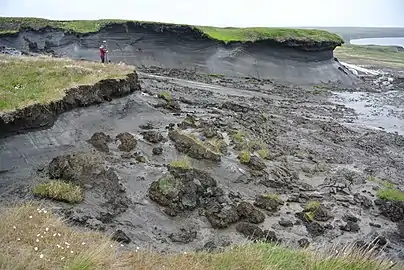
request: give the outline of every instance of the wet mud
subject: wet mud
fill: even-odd
[[[401,106],[404,96],[399,92],[371,93],[372,84],[348,91],[331,85],[320,87],[305,86],[266,79],[216,76],[177,69],[143,68],[138,72],[141,91],[94,106],[73,109],[60,115],[53,125],[46,129],[0,139],[0,192],[3,203],[33,199],[31,192],[32,186],[46,178],[61,178],[82,185],[86,189],[85,202],[75,205],[43,200],[73,224],[112,233],[114,239],[125,244],[123,248],[149,248],[161,252],[175,252],[195,250],[217,250],[232,244],[244,243],[248,238],[254,241],[281,242],[289,245],[318,247],[327,244],[355,243],[363,245],[376,239],[375,248],[397,259],[403,259],[403,204],[378,199],[376,193],[386,182],[402,190],[404,186],[404,141],[402,124],[396,124],[395,130],[390,128],[391,123],[384,126],[384,130],[371,128],[391,120],[391,115],[402,120]],[[360,97],[373,106],[372,110],[382,113],[387,104],[390,109],[384,121],[374,116],[373,111],[360,111],[361,102],[348,102],[352,96]]]

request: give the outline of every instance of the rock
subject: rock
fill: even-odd
[[[254,170],[261,171],[265,169],[267,167],[263,160],[259,157],[255,156],[251,156],[251,157],[248,163],[247,162],[247,166]]]
[[[127,132],[123,132],[125,133],[121,133],[116,136],[116,139],[120,141],[121,143],[118,147],[118,149],[125,152],[129,152],[136,148],[137,142],[137,141],[133,135]]]
[[[152,151],[153,153],[153,155],[160,156],[162,153],[163,155],[163,148],[161,147],[154,147]]]
[[[325,233],[325,229],[322,225],[317,222],[312,222],[308,223],[305,223],[306,228],[309,233],[314,237],[323,235]]]
[[[261,196],[257,196],[255,200],[254,205],[259,208],[264,209],[271,212],[276,212],[280,209],[278,208],[284,204],[284,203],[278,196],[274,195],[259,195]]]
[[[303,238],[299,240],[298,241],[299,247],[301,248],[305,248],[309,247],[310,243],[308,239],[307,238]]]
[[[165,104],[163,106],[164,108],[172,111],[179,112],[181,111],[181,107],[178,101],[176,100],[170,99],[172,100],[167,100]]]
[[[387,239],[383,236],[378,236],[375,240],[374,242],[376,242],[374,243],[380,246],[384,246],[388,243]]]
[[[126,233],[121,230],[117,230],[117,232],[116,230],[112,236],[112,240],[115,241],[122,243],[128,244],[132,241],[131,240],[126,234]]]
[[[370,226],[377,228],[381,228],[382,226],[379,224],[374,223],[370,222],[369,225]]]
[[[379,209],[382,215],[386,217],[390,218],[391,221],[395,222],[399,222],[404,221],[404,201],[394,201],[380,200],[376,200],[375,202],[379,207]]]
[[[236,230],[247,238],[251,239],[253,241],[261,241],[264,237],[264,233],[262,229],[256,225],[244,222],[240,222],[240,223],[236,225]]]
[[[108,142],[109,143],[113,142],[112,141],[112,138],[108,135],[102,132],[96,132],[98,133],[94,133],[90,139],[87,142],[94,146],[96,149],[102,152],[109,152]]]
[[[137,155],[135,158],[136,161],[140,163],[146,163],[147,161],[145,157],[141,155]]]
[[[404,222],[400,222],[402,223],[397,224],[397,227],[399,235],[403,238],[404,238]]]
[[[193,169],[193,179],[199,181],[202,187],[206,190],[210,188],[212,188],[217,187],[217,183],[215,179],[208,173],[202,170],[197,169]]]
[[[218,133],[216,129],[212,127],[207,127],[203,129],[202,134],[205,137],[209,139],[213,138],[218,136]]]
[[[48,167],[49,176],[53,179],[61,179],[74,182],[77,184],[82,185],[87,184],[94,181],[93,176],[102,171],[102,167],[99,160],[91,153],[80,152],[76,152],[71,154],[58,156],[52,159]]]
[[[103,224],[103,222],[95,218],[91,218],[86,221],[86,227],[87,227],[93,230],[100,231],[104,231],[106,228],[105,224]]]
[[[237,222],[240,218],[238,213],[236,207],[235,207],[231,205],[221,205],[217,203],[215,203],[215,204],[207,206],[205,214],[208,220],[211,224],[213,228],[218,228],[220,229],[229,227],[232,224]]]
[[[292,227],[294,226],[293,222],[289,220],[285,220],[281,219],[282,220],[278,221],[279,225],[283,227]]]
[[[185,153],[192,157],[196,159],[206,159],[218,162],[221,160],[221,155],[215,152],[210,149],[197,139],[186,133],[178,130],[169,131],[169,138],[174,142],[176,149],[180,152]]]
[[[153,182],[148,190],[150,199],[167,208],[165,212],[171,216],[175,216],[179,211],[188,210],[193,210],[199,206],[200,200],[199,202],[198,186],[193,182],[184,182],[181,180],[170,175],[161,178],[158,180]]]
[[[340,228],[341,230],[349,232],[358,232],[360,230],[360,226],[355,222],[348,220],[346,224],[345,225],[341,225]]]
[[[354,201],[359,204],[365,209],[368,209],[372,207],[373,205],[373,201],[372,203],[371,199],[370,199],[363,195],[359,193],[355,193],[354,196]]]
[[[279,241],[275,233],[276,232],[266,230],[264,231],[256,225],[244,222],[240,223],[236,225],[236,230],[242,234],[246,237],[253,241],[273,242],[277,242]]]
[[[231,245],[231,241],[229,239],[222,237],[218,238],[216,238],[205,243],[204,246],[201,251],[204,251],[211,252],[215,250],[221,250]]]
[[[158,143],[164,140],[164,138],[161,133],[160,133],[156,131],[146,131],[141,133],[142,134],[144,139],[149,142],[152,143]]]
[[[359,221],[360,220],[356,217],[352,215],[345,215],[343,218],[343,220],[347,222],[350,221],[355,223]]]
[[[242,202],[237,206],[237,210],[240,217],[248,222],[252,223],[257,224],[264,222],[265,218],[265,215],[251,204],[247,202]]]
[[[197,236],[197,232],[195,229],[187,228],[180,228],[180,229],[178,232],[170,234],[169,237],[173,242],[175,242],[184,243],[184,244],[192,242]]]
[[[154,129],[154,127],[152,123],[153,122],[148,122],[145,124],[143,124],[139,126],[141,129],[148,130]]]

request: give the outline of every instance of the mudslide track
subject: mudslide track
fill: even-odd
[[[140,67],[148,67],[155,66],[163,68],[175,68],[192,70],[205,73],[273,79],[283,82],[305,84],[338,81],[351,86],[358,79],[333,58],[333,50],[336,45],[326,43],[310,44],[283,44],[272,41],[247,42],[243,43],[238,42],[224,43],[210,38],[193,28],[182,26],[162,26],[146,24],[125,23],[127,24],[111,24],[94,33],[85,34],[67,33],[57,29],[45,28],[39,30],[27,29],[19,33],[0,36],[0,45],[33,52],[52,52],[56,55],[78,59],[99,61],[98,48],[103,40],[108,40],[111,61],[116,62],[120,61]]]

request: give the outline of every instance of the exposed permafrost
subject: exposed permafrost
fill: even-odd
[[[226,43],[212,39],[191,27],[169,26],[160,27],[152,24],[111,24],[97,32],[85,34],[66,32],[60,29],[48,28],[36,30],[28,28],[18,33],[0,36],[0,45],[15,48],[22,51],[39,52],[45,52],[60,56],[64,56],[72,58],[99,61],[98,48],[102,40],[107,40],[109,47],[109,59],[113,62],[122,62],[140,67],[148,67],[155,66],[163,68],[173,68],[193,70],[199,72],[232,76],[244,76],[265,79],[274,79],[278,81],[302,84],[316,84],[330,82],[340,82],[346,85],[351,85],[357,82],[359,78],[351,73],[343,72],[341,64],[333,59],[333,49],[340,44],[333,42],[308,42],[292,40],[283,43],[272,40],[264,40],[253,42],[236,42]]]

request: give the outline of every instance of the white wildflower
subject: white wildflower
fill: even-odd
[[[57,243],[57,248],[61,248],[62,247],[58,244]]]
[[[17,241],[20,241],[22,239],[18,238],[17,237]]]
[[[111,243],[110,247],[112,248],[113,246]]]
[[[186,253],[188,252],[184,252],[184,255],[188,254]]]
[[[83,242],[82,241],[81,245],[85,245],[87,243]]]
[[[38,247],[34,247],[34,250],[37,251],[38,251]]]
[[[41,234],[37,234],[37,237],[40,237]]]
[[[60,238],[61,234],[60,233],[57,234]]]
[[[44,256],[43,254],[40,254],[40,257],[41,259],[45,257]]]
[[[61,260],[64,260],[65,258],[66,257],[61,257]]]
[[[32,216],[29,216],[30,219],[32,219]]]
[[[123,243],[122,245],[121,243],[121,247],[124,247]]]
[[[46,227],[45,231],[49,231],[49,229],[50,228]]]
[[[13,226],[13,229],[16,229],[16,226]]]
[[[42,238],[43,238],[42,234],[41,237]]]
[[[75,251],[71,251],[71,254],[75,253],[73,252]]]
[[[58,234],[54,233],[53,236],[54,237]]]
[[[137,250],[141,249],[139,248],[141,247],[136,247]]]
[[[71,245],[67,242],[65,242],[65,245]]]
[[[39,242],[39,239],[36,239],[36,242]]]

